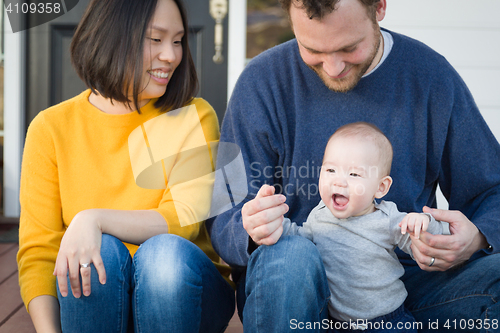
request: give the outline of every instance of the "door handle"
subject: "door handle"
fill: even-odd
[[[222,23],[228,11],[228,0],[210,0],[209,7],[210,13],[212,17],[216,22],[215,27],[214,41],[215,43],[215,53],[213,57],[213,61],[218,64],[220,64],[225,60],[222,53],[223,49],[223,27]]]

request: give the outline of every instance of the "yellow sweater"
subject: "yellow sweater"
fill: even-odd
[[[173,186],[170,179],[177,169],[183,170],[183,159],[170,157],[197,145],[193,141],[201,137],[204,145],[218,141],[219,137],[218,123],[215,112],[205,100],[197,98],[190,103],[189,112],[161,112],[155,108],[153,99],[141,109],[141,114],[135,112],[119,115],[106,114],[89,103],[90,89],[75,97],[41,112],[29,126],[23,156],[20,199],[21,207],[18,260],[21,295],[26,306],[36,296],[49,295],[56,296],[56,279],[52,274],[63,234],[75,215],[82,210],[97,208],[124,210],[136,210],[151,209],[160,213],[165,219],[170,233],[178,235],[197,244],[215,264],[226,280],[230,273],[229,268],[218,264],[219,258],[213,249],[205,226],[200,208],[210,206],[210,199],[213,183],[208,176],[186,181],[186,175]],[[148,179],[159,180],[163,187],[153,184],[148,188]],[[133,256],[138,246],[130,244],[125,244]]]

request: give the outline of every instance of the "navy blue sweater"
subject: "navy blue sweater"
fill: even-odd
[[[253,198],[263,183],[273,185],[286,196],[290,209],[286,216],[300,225],[320,200],[317,186],[323,154],[328,138],[338,127],[351,122],[364,121],[376,124],[387,136],[395,149],[391,174],[394,183],[384,200],[395,202],[401,212],[421,212],[424,205],[436,207],[435,191],[438,183],[449,203],[449,209],[461,211],[480,229],[494,249],[487,252],[497,252],[500,247],[500,146],[483,119],[466,85],[446,59],[422,43],[402,35],[390,32],[394,39],[394,45],[388,57],[378,69],[360,81],[354,89],[346,93],[337,93],[328,89],[321,80],[301,59],[296,40],[290,41],[266,51],[251,61],[240,77],[232,94],[222,126],[221,142],[234,142],[241,148],[246,167],[249,194],[245,201],[207,223],[214,248],[226,262],[233,266],[246,266],[249,256],[248,250],[249,238],[242,225],[241,210],[243,203]]]

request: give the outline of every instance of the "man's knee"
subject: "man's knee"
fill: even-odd
[[[326,284],[326,278],[325,271],[321,257],[316,247],[311,241],[299,236],[287,236],[281,238],[277,243],[271,246],[261,246],[252,253],[248,266],[247,273],[247,281],[257,276],[262,276],[273,277],[268,281],[277,281],[282,280],[291,283],[295,280],[301,284],[311,282],[315,284],[323,280]]]
[[[270,246],[262,245],[252,253],[249,263],[249,266],[256,262],[262,261],[266,263],[273,262],[287,266],[298,265],[303,265],[309,267],[312,263],[316,264],[321,261],[320,255],[315,245],[310,241],[300,236],[286,236],[281,238],[276,244]]]

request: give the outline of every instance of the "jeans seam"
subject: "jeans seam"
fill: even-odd
[[[320,313],[321,313],[325,310],[325,306],[327,309],[330,297],[329,298],[328,297],[324,303],[323,307],[321,308]],[[327,310],[328,312],[328,309]]]
[[[488,315],[489,309],[490,308],[486,308],[485,313],[485,319],[489,319]],[[497,302],[495,298],[493,297],[491,297],[493,302],[496,304]],[[486,333],[491,332],[493,332],[489,329],[485,329],[485,331]]]
[[[485,320],[488,319],[488,307],[485,311]],[[491,331],[489,329],[485,329],[485,332],[487,333]]]
[[[411,310],[411,312],[417,312],[429,309],[435,307],[450,303],[460,300],[473,297],[490,297],[493,302],[496,303],[496,301],[493,296],[494,295],[488,294],[472,294],[470,295],[469,295],[461,297],[446,301],[442,302],[416,309]]]
[[[137,291],[139,286],[139,282],[137,278],[137,268],[135,268],[134,271],[133,282],[134,280],[134,289],[133,293],[136,296],[132,295],[132,302],[134,303],[131,310],[133,310],[133,314],[132,314],[134,318],[140,318],[139,311],[139,309],[137,305],[138,304],[138,300],[137,299],[139,294]],[[134,320],[134,324],[137,328],[137,332],[141,332],[140,324],[140,320]],[[135,259],[135,255],[132,259],[132,264],[136,267]],[[134,326],[134,330],[135,332],[135,328]]]
[[[123,325],[124,305],[123,301],[124,303],[123,297],[119,297],[119,309],[121,309],[120,313],[119,322],[119,332],[123,332]],[[123,296],[124,284],[124,280],[120,285],[120,287],[119,294]]]
[[[122,282],[120,285],[121,290],[119,290],[119,292],[122,297],[120,297],[120,307],[121,311],[120,316],[120,332],[124,332],[124,327],[122,326],[127,325],[128,325],[128,321],[124,325],[124,315],[125,315],[124,311],[125,307],[125,300],[123,296],[125,289],[126,278],[125,280],[126,273],[125,272],[126,268],[127,258],[121,266],[120,268],[121,274],[123,278]]]

